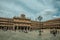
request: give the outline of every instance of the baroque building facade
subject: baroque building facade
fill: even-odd
[[[55,28],[56,29],[60,29],[60,18],[55,18],[57,19],[49,20],[44,22],[43,25],[45,28],[51,29]]]
[[[0,17],[0,29],[4,29],[11,30],[28,30],[32,29],[31,26],[31,19],[27,19],[23,13],[21,16],[22,17],[18,17],[8,18],[4,18]]]
[[[29,30],[38,29],[42,28],[40,29],[45,29],[50,28],[48,29],[55,28],[60,28],[60,18],[56,19],[43,22],[34,21],[28,18],[26,18],[24,14],[20,14],[22,15],[19,17],[7,18],[0,17],[0,29],[13,30]]]

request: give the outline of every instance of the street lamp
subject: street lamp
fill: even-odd
[[[43,17],[39,16],[38,17],[39,22],[41,22],[42,18]]]
[[[39,16],[38,17],[39,22],[41,22],[42,18],[43,17]],[[41,31],[42,26],[39,31],[39,35],[41,35],[42,29]],[[40,26],[40,25],[39,24],[39,26]]]
[[[39,15],[38,20],[41,21],[42,19],[41,15],[40,17]]]

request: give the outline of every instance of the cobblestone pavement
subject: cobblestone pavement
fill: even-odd
[[[50,35],[50,31],[48,29],[43,31],[41,36],[39,36],[39,32],[37,31],[33,31],[26,33],[20,31],[20,33],[17,29],[17,31],[4,31],[0,30],[0,40],[60,40],[60,33],[59,33],[55,36],[54,37],[51,33]]]

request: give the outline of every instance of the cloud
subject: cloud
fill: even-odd
[[[53,17],[58,17],[56,18],[60,17],[60,1],[58,0],[0,0],[0,17],[2,14],[2,17],[7,17],[20,16],[19,14],[25,13],[24,14],[28,17],[29,17],[33,20],[39,16],[42,16],[43,17],[43,21],[49,20],[55,18]]]

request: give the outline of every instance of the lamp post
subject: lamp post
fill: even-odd
[[[41,22],[42,18],[43,17],[39,16],[38,17],[39,22]],[[39,35],[41,35],[42,29],[41,31],[42,26],[39,30]],[[39,25],[40,27],[40,24]],[[41,23],[41,25],[42,25],[42,24]]]

